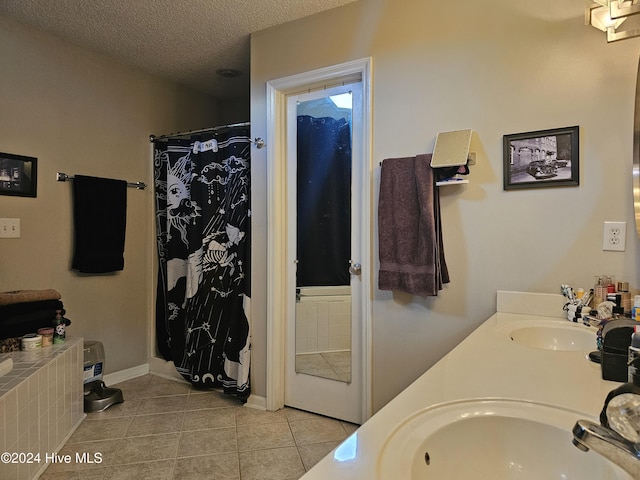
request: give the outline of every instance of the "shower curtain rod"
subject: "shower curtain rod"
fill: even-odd
[[[153,142],[155,140],[161,140],[203,133],[209,132],[216,131],[229,128],[250,126],[250,122],[244,122],[240,123],[230,124],[202,129],[196,130],[192,130],[184,132],[179,132],[163,135],[157,137],[152,134],[149,138],[150,142]],[[258,149],[264,148],[264,142],[262,138],[257,138],[253,140],[250,140],[250,142],[255,144]]]
[[[127,182],[127,187],[135,188],[139,190],[143,190],[147,187],[146,183],[142,182]],[[58,181],[65,182],[68,180],[72,180],[75,178],[74,177],[61,172],[57,172],[56,179]]]

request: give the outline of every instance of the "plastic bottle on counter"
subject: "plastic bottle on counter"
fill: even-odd
[[[638,326],[634,326],[634,332],[631,338],[631,343],[628,349],[628,382],[634,382],[634,379],[640,380],[640,376],[636,379],[640,370],[640,332]]]
[[[595,278],[594,293],[594,297],[592,303],[592,308],[596,310],[599,304],[605,301],[607,290],[604,280],[602,276],[596,276]]]
[[[56,316],[54,322],[53,344],[60,344],[65,342],[66,338],[66,328],[71,322],[63,316],[63,311],[57,309]]]
[[[618,291],[621,296],[621,305],[623,308],[625,315],[631,315],[632,303],[631,294],[629,290],[629,282],[618,282]]]
[[[640,295],[636,295],[634,299],[634,305],[631,310],[631,316],[632,320],[639,321],[640,321],[640,318],[638,314],[640,314]]]

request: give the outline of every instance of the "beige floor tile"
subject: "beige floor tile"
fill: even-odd
[[[85,419],[70,437],[68,443],[74,443],[121,438],[122,438],[131,422],[131,417],[122,417],[118,418],[104,418],[93,420]]]
[[[125,401],[131,399],[143,397],[145,392],[146,392],[151,384],[161,378],[150,374],[149,374],[132,379],[113,385],[109,385],[122,390]]]
[[[59,453],[72,455],[101,453],[102,464],[90,464],[50,465],[41,477],[44,480],[115,480],[120,479],[187,480],[210,479],[239,480],[297,480],[310,468],[355,430],[358,426],[287,407],[277,412],[267,412],[246,407],[237,399],[217,391],[198,391],[188,385],[151,375],[147,375],[115,385],[123,390],[124,403],[115,405],[103,412],[90,413]]]
[[[113,466],[106,469],[104,480],[171,480],[173,476],[174,459],[171,460],[166,460]],[[187,477],[182,477],[186,479]]]
[[[333,442],[325,442],[299,446],[298,449],[304,466],[307,471],[328,454],[341,443],[333,440]]]
[[[126,438],[122,439],[113,456],[113,465],[163,460],[175,458],[180,437],[179,433],[172,433],[170,434],[153,435],[147,436]]]
[[[240,480],[238,455],[234,452],[225,454],[182,458],[177,459],[175,464],[173,478],[176,480],[181,480],[185,479],[192,480]]]
[[[343,441],[347,436],[346,432],[342,426],[340,421],[324,417],[314,419],[294,421],[290,421],[291,430],[293,434],[297,446],[334,441]]]
[[[305,354],[296,355],[296,361],[295,366],[297,372],[303,372],[309,375],[313,375],[335,380],[339,380],[337,374],[320,354],[315,354],[311,355]]]
[[[177,458],[185,457],[237,452],[237,446],[236,429],[235,428],[227,428],[182,432],[179,443]]]
[[[98,469],[71,471],[56,471],[49,468],[38,478],[41,480],[103,480],[106,470],[106,466]]]
[[[134,416],[126,432],[125,437],[131,437],[158,434],[180,432],[182,427],[183,422],[184,412],[174,412],[167,414],[142,415]]]
[[[347,434],[349,435],[356,431],[359,427],[359,425],[347,422],[341,421],[341,423]]]
[[[225,407],[221,408],[184,411],[184,420],[182,426],[182,431],[188,431],[218,428],[228,428],[236,426],[236,418],[235,407]]]
[[[175,412],[184,410],[187,400],[188,395],[180,395],[161,397],[148,398],[142,399],[139,407],[136,414],[153,414]]]
[[[339,371],[345,371],[351,368],[351,352],[323,352],[321,355],[329,364],[334,370]]]
[[[279,410],[274,412],[264,411],[257,409],[243,406],[235,408],[236,416],[236,422],[239,428],[240,427],[247,424],[266,423],[275,423],[287,421],[287,417],[284,409]]]
[[[296,447],[286,447],[273,449],[242,452],[239,453],[240,466],[241,476],[242,480],[286,480],[298,478],[304,474],[304,468]]]
[[[165,396],[185,394],[189,393],[192,389],[191,385],[186,383],[166,379],[159,377],[152,382],[141,394],[144,397],[148,397]]]
[[[72,460],[70,463],[54,463],[49,465],[46,471],[49,474],[64,472],[86,472],[94,475],[93,469],[104,472],[104,467],[109,465],[113,459],[115,450],[122,440],[109,440],[90,442],[86,442],[71,444],[66,444],[58,453],[59,456],[63,456],[70,455]],[[96,461],[93,464],[78,462],[77,454],[81,459],[83,455]]]
[[[287,418],[289,422],[301,420],[324,418],[317,415],[313,413],[288,407],[281,410],[284,411]]]
[[[87,413],[87,420],[95,420],[107,418],[122,417],[129,417],[135,415],[141,402],[141,398],[129,398],[125,397],[124,402],[113,405],[101,412]]]
[[[215,408],[239,406],[243,404],[241,401],[234,397],[220,393],[216,391],[204,392],[194,391],[192,390],[189,395],[185,409],[191,410]]]
[[[244,451],[283,447],[296,446],[288,423],[286,422],[271,423],[247,424],[238,429],[238,449],[240,452]]]

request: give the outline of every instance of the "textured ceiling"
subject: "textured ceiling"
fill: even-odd
[[[0,0],[0,14],[40,30],[50,32],[73,44],[103,53],[146,72],[186,85],[220,98],[231,98],[248,95],[249,87],[250,49],[249,34],[260,30],[350,3],[354,0],[99,0]],[[237,69],[243,73],[237,78],[223,78],[214,73],[219,69]]]

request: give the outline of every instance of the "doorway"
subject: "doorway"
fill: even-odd
[[[267,342],[267,409],[276,410],[287,405],[360,424],[371,415],[370,344],[371,293],[371,233],[370,84],[370,58],[272,81],[267,84],[268,119],[267,134],[268,186],[269,190]],[[298,242],[306,233],[297,227],[310,219],[298,204],[298,196],[309,197],[307,189],[298,188],[298,182],[319,178],[315,173],[306,180],[298,178],[298,172],[307,169],[309,164],[298,163],[298,141],[305,142],[298,134],[299,122],[335,122],[336,130],[349,135],[350,166],[341,165],[339,177],[348,178],[349,186],[341,189],[342,200],[337,202],[348,211],[336,215],[339,230],[345,230],[345,216],[349,218],[346,247],[327,248],[328,258],[337,266],[332,273],[318,266],[301,265],[300,259],[318,257],[304,252],[304,245]],[[343,338],[332,338],[333,344],[329,345],[327,328],[321,329],[325,336],[320,345],[311,330],[317,327],[317,318],[296,325],[296,313],[331,307],[340,310],[350,323],[337,328]],[[309,369],[309,361],[319,350],[329,359],[339,360],[334,376]],[[331,98],[349,100],[351,106],[332,108]],[[315,169],[321,165],[321,159],[313,158],[310,163]],[[311,219],[311,224],[318,224],[317,219]],[[320,183],[313,188],[324,189]],[[314,251],[319,254],[321,246]]]

